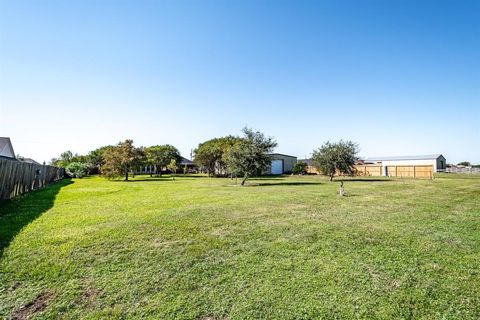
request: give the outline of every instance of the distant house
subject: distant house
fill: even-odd
[[[274,174],[272,175],[291,173],[293,170],[293,168],[297,161],[297,157],[278,153],[273,153],[268,155],[272,158],[270,167],[266,170],[265,174]]]
[[[185,167],[186,167],[188,173],[197,172],[198,169],[194,162],[186,158],[182,157],[181,156],[181,160],[177,165],[177,172],[184,172]],[[157,166],[153,165],[147,165],[143,167],[137,172],[140,174],[152,174],[157,173]],[[166,170],[163,166],[160,171],[164,171]]]
[[[444,156],[440,154],[434,154],[432,155],[406,156],[379,157],[374,157],[366,158],[364,161],[365,164],[377,164],[383,167],[382,171],[382,175],[389,176],[388,167],[413,166],[433,166],[433,172],[443,172],[446,168],[446,160]]]
[[[20,160],[22,161],[22,162],[34,164],[40,165],[41,164],[36,161],[30,158],[24,158]]]
[[[6,137],[0,137],[0,156],[4,156],[3,157],[15,159],[16,158],[10,138]]]
[[[198,171],[198,167],[196,165],[193,161],[183,157],[179,164],[178,169],[179,167],[179,171],[189,173],[193,173]],[[186,169],[186,171],[183,170]]]

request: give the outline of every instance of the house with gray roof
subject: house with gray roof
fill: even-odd
[[[16,158],[10,138],[6,137],[0,137],[0,156],[4,157],[9,158],[15,159]]]
[[[40,163],[30,158],[24,158],[22,159],[19,160],[26,163],[28,163],[40,165]]]

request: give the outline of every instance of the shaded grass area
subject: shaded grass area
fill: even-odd
[[[31,194],[22,196],[16,199],[0,202],[0,258],[4,248],[8,246],[10,242],[24,227],[37,218],[43,213],[49,210],[54,204],[55,197],[62,187],[72,184],[71,179],[63,179],[46,188],[33,191]],[[31,200],[33,196],[34,201]]]
[[[54,201],[30,219],[6,241],[3,256],[0,261],[0,317],[24,315],[41,318],[236,319],[320,319],[388,319],[393,318],[416,319],[476,319],[480,317],[480,211],[480,179],[440,175],[434,180],[344,179],[344,185],[349,197],[338,197],[339,182],[330,183],[321,177],[267,177],[250,181],[251,188],[234,187],[236,180],[177,176],[174,182],[167,175],[161,178],[135,177],[136,183],[111,182],[95,177],[78,180],[55,191],[53,186]],[[8,230],[17,214],[30,212],[28,208],[38,206],[46,196],[39,191],[0,207],[2,230]]]

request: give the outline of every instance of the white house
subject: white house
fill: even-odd
[[[444,156],[440,154],[436,154],[432,155],[409,156],[379,157],[373,157],[364,159],[365,164],[373,163],[374,164],[381,164],[383,169],[383,175],[388,175],[388,172],[386,172],[388,166],[410,166],[429,165],[433,165],[433,172],[440,172],[446,170],[446,160]]]
[[[0,137],[0,156],[11,158],[15,159],[16,158],[10,138],[6,137]]]

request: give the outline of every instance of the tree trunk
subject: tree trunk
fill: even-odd
[[[244,178],[242,179],[241,186],[244,186],[245,183],[248,178],[248,174],[245,174]]]
[[[333,180],[334,175],[330,175],[330,181],[334,181]]]
[[[128,181],[128,169],[129,168],[125,167],[125,181]]]

